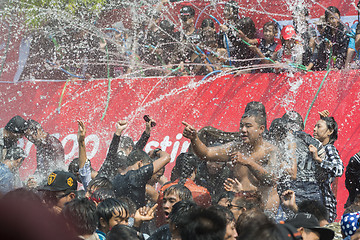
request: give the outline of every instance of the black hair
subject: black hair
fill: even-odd
[[[217,213],[222,216],[225,216],[227,224],[232,223],[230,222],[235,222],[235,218],[232,212],[227,208],[223,206],[217,205],[213,205],[208,208],[208,209]]]
[[[79,158],[74,158],[70,163],[68,166],[68,171],[72,173],[76,176],[79,171]]]
[[[267,28],[271,26],[272,26],[275,32],[275,34],[278,30],[278,25],[273,21],[268,21],[270,22],[266,22],[263,26],[263,30],[264,32],[265,28]],[[265,111],[265,106],[264,109]]]
[[[263,125],[266,129],[266,114],[264,114],[264,112],[257,110],[252,109],[248,111],[247,111],[243,114],[242,119],[250,117],[254,117],[255,118],[255,122],[260,126]]]
[[[333,15],[331,14],[335,14],[337,13],[340,17],[340,13],[339,9],[334,6],[329,6],[325,11],[325,20],[328,21],[329,16]]]
[[[272,121],[272,122],[269,129],[269,136],[271,140],[275,141],[280,140],[280,141],[284,140],[286,136],[288,131],[286,126],[286,122],[281,118],[277,118]]]
[[[175,24],[173,24],[167,20],[162,20],[159,24],[159,28],[166,32],[167,33],[171,35],[173,34],[175,26],[173,25]]]
[[[33,130],[31,131],[35,131],[39,129],[42,129],[42,127],[40,123],[32,119],[28,119],[27,121],[28,125],[28,129]]]
[[[230,191],[226,191],[224,192],[220,195],[219,196],[217,200],[216,201],[217,205],[218,204],[220,200],[225,198],[226,199],[231,203],[235,196],[235,193]]]
[[[309,17],[309,13],[308,8],[301,6],[296,6],[294,12],[295,13],[299,13],[307,17],[308,15]]]
[[[288,130],[297,131],[303,131],[304,129],[304,122],[302,116],[297,112],[292,110],[285,113],[282,117],[282,119],[286,122]]]
[[[75,199],[67,203],[62,211],[62,213],[65,219],[69,224],[70,227],[75,230],[76,234],[83,235],[93,234],[96,229],[98,221],[96,217],[96,207],[95,203],[86,198],[81,199]]]
[[[21,163],[22,163],[26,156],[26,155],[23,149],[19,147],[15,146],[8,149],[7,150],[5,157],[5,160],[8,160],[15,161],[21,158]]]
[[[203,20],[201,24],[201,29],[208,27],[215,28],[214,23],[214,21],[212,19],[208,18],[207,18]]]
[[[132,199],[131,201],[131,198],[123,196],[122,197],[118,197],[117,200],[121,202],[125,205],[127,210],[128,210],[130,216],[134,215],[135,214],[137,209],[136,205]]]
[[[173,169],[173,172],[171,177],[172,181],[176,179],[180,179],[178,184],[183,185],[185,184],[187,178],[188,178],[196,171],[197,167],[197,158],[195,154],[189,153],[181,153],[176,159],[176,163]],[[174,178],[173,176],[175,173]]]
[[[101,166],[98,172],[98,176],[106,176],[107,178],[112,180],[118,173],[118,169],[124,170],[127,166],[127,156],[124,154],[120,152],[118,152],[114,154],[113,153],[112,157],[107,157]]]
[[[10,119],[9,122],[5,125],[4,129],[12,133],[19,133],[23,134],[28,128],[28,122],[20,116],[17,115]]]
[[[106,238],[106,240],[143,240],[144,238],[141,233],[137,231],[133,228],[125,225],[116,225],[111,229]]]
[[[224,6],[224,7],[228,7],[232,8],[233,14],[233,15],[238,16],[239,8],[238,3],[236,1],[232,0],[227,2],[226,2]]]
[[[164,190],[163,194],[164,198],[165,196],[172,193],[178,195],[178,196],[182,201],[187,200],[193,200],[191,191],[185,186],[183,185],[177,184],[169,187]]]
[[[100,218],[102,218],[109,224],[109,220],[113,217],[113,213],[115,213],[115,211],[118,211],[122,217],[127,218],[125,217],[129,217],[129,212],[127,208],[127,205],[123,202],[113,198],[108,198],[98,204],[96,211],[96,216],[99,222],[98,221],[99,226],[98,224],[99,229],[101,227],[100,222]]]
[[[123,149],[134,148],[135,145],[134,142],[131,137],[127,136],[122,136],[120,137],[119,148]]]
[[[321,117],[321,120],[325,121],[327,127],[330,131],[334,131],[333,132],[329,137],[329,144],[334,144],[334,143],[338,138],[338,125],[334,118],[335,117]]]
[[[111,198],[115,198],[115,195],[114,190],[110,189],[97,189],[90,195],[91,200],[98,202],[98,203],[104,201],[106,199]]]
[[[169,215],[169,219],[171,223],[175,225],[176,227],[182,229],[180,228],[185,227],[186,223],[186,216],[188,216],[193,210],[198,208],[198,206],[195,202],[187,200],[183,200],[174,204],[171,211]]]
[[[186,219],[187,221],[185,227],[180,230],[181,240],[201,240],[205,239],[210,240],[223,240],[225,235],[226,229],[226,220],[224,216],[222,216],[215,212],[208,209],[201,208],[197,208],[192,211]]]
[[[101,189],[108,189],[112,190],[113,188],[112,182],[107,178],[106,177],[98,176],[96,177],[90,181],[87,187],[87,190],[89,190],[94,187],[95,188],[97,188],[94,190]]]
[[[303,200],[298,206],[298,212],[309,213],[315,216],[319,221],[324,220],[328,221],[329,219],[329,214],[326,208],[320,201],[312,200]]]
[[[33,191],[34,190],[29,190],[25,188],[17,188],[5,194],[1,199],[1,201],[15,201],[23,203],[37,203],[41,204],[42,202],[40,196]]]
[[[255,38],[256,33],[256,29],[254,21],[249,17],[244,17],[240,19],[237,22],[237,28],[243,32],[247,37],[251,39]]]
[[[245,108],[245,111],[243,112],[248,112],[250,110],[257,110],[262,112],[266,114],[266,110],[264,105],[263,104],[263,103],[256,101],[252,101],[248,103],[247,104]]]
[[[194,17],[195,15],[195,11],[193,7],[189,6],[183,6],[180,11],[180,13],[184,13],[185,10],[185,13],[188,13],[190,17]]]
[[[148,154],[142,150],[134,150],[129,154],[127,158],[126,167],[127,167],[131,166],[140,161],[143,161],[144,164],[152,162]]]

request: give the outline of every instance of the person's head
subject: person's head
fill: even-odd
[[[6,137],[4,137],[5,145],[7,147],[9,147],[13,145],[18,139],[23,137],[24,136],[26,131],[28,128],[28,122],[20,116],[17,115],[9,120],[9,121],[5,126],[4,130],[6,130]]]
[[[215,240],[223,240],[225,236],[226,228],[226,221],[225,217],[217,213],[208,209],[201,208],[197,208],[190,212],[190,214],[185,218],[186,222],[185,227],[181,229],[181,240],[198,240],[202,239]]]
[[[77,184],[76,177],[72,173],[63,171],[54,171],[48,176],[47,183],[44,187],[40,188],[39,191],[43,191],[43,199],[49,207],[55,207],[59,209],[63,209],[66,203],[70,202],[72,200],[76,197]]]
[[[322,227],[328,224],[329,214],[326,208],[321,202],[314,200],[305,200],[298,205],[298,212],[309,213],[315,216],[319,221],[320,226]]]
[[[168,39],[169,39],[173,36],[174,32],[174,28],[175,28],[174,24],[173,24],[167,20],[162,20],[159,25],[160,30],[159,33],[160,42],[164,42]]]
[[[86,198],[80,199],[75,199],[67,203],[63,209],[62,213],[70,228],[74,230],[77,234],[82,236],[86,235],[90,235],[94,233],[97,227],[97,219],[95,214],[96,206],[93,202]]]
[[[115,195],[114,190],[110,189],[98,189],[94,191],[89,198],[91,200],[97,205],[101,202],[105,200],[106,199],[111,198],[115,198]]]
[[[210,175],[216,175],[220,172],[222,171],[226,164],[225,162],[212,162],[208,161],[205,163],[207,171]]]
[[[338,126],[334,118],[332,117],[322,117],[316,124],[313,131],[314,131],[314,138],[318,139],[324,145],[328,143],[333,144],[337,140],[338,136]]]
[[[339,9],[333,6],[329,6],[326,10],[325,13],[325,21],[333,28],[338,28],[338,27],[340,23],[340,13]]]
[[[291,25],[286,25],[288,26],[284,26],[281,31],[281,41],[284,47],[288,49],[291,49],[295,46],[296,42],[296,38],[295,40],[296,34],[295,28]]]
[[[20,168],[26,156],[26,155],[23,149],[19,147],[12,147],[7,150],[4,161],[2,162],[13,172]]]
[[[201,24],[201,36],[204,43],[204,44],[208,46],[217,43],[215,25],[214,27],[214,22],[212,19],[208,18],[206,19],[204,19]]]
[[[241,136],[242,141],[247,144],[253,145],[257,143],[261,138],[262,140],[262,135],[265,130],[266,120],[266,116],[263,112],[255,110],[250,110],[246,112],[245,112],[242,117],[240,123],[240,127],[239,131]]]
[[[282,117],[282,118],[286,123],[287,129],[290,131],[294,132],[299,131],[303,131],[304,129],[304,123],[303,119],[299,113],[295,111],[287,111]]]
[[[262,198],[259,192],[252,192],[242,191],[244,192],[237,193],[230,203],[226,206],[233,214],[236,220],[237,219],[238,219],[240,215],[249,210],[254,209],[259,209],[263,210]]]
[[[270,139],[276,143],[278,143],[284,140],[287,134],[288,130],[287,130],[285,121],[281,118],[277,118],[272,121],[272,122],[269,129],[269,135]]]
[[[304,240],[316,240],[333,239],[334,235],[334,231],[333,231],[329,229],[320,227],[319,222],[314,215],[307,213],[297,213],[294,218],[288,220],[285,222],[296,228],[301,234]]]
[[[227,208],[223,206],[218,205],[214,205],[208,208],[208,209],[217,213],[222,216],[225,216],[226,220],[226,230],[224,240],[236,240],[236,239],[238,235],[235,226],[235,219],[233,213]]]
[[[189,200],[193,200],[191,191],[186,187],[183,185],[176,184],[171,186],[164,190],[163,201],[163,209],[165,216],[166,220],[168,221],[170,213],[172,210],[172,208],[177,202],[182,201]]]
[[[126,209],[126,205],[122,202],[112,198],[108,198],[98,204],[96,211],[96,215],[98,220],[98,229],[103,232],[106,233],[111,230],[114,226],[119,224],[122,225],[127,225],[128,223],[129,213],[127,207]]]
[[[308,19],[309,15],[309,12],[307,8],[303,6],[297,6],[294,11],[292,15],[293,19],[293,23],[296,29],[299,25],[303,24],[307,24]]]
[[[87,187],[85,196],[88,197],[90,197],[96,190],[101,189],[106,189],[113,190],[113,186],[111,182],[108,178],[99,176],[95,177],[97,178],[92,179],[89,183]]]
[[[277,25],[274,21],[270,21],[266,23],[265,23],[263,27],[263,32],[264,38],[266,42],[274,42],[275,34],[276,36],[278,29],[277,30]]]
[[[144,238],[142,234],[134,229],[134,228],[124,225],[115,225],[108,234],[106,238],[108,240],[143,240]]]
[[[229,207],[230,204],[231,206],[232,201],[235,197],[235,193],[230,191],[224,191],[224,192],[220,194],[216,202],[216,204],[221,205],[219,206]]]
[[[173,207],[171,212],[169,216],[169,224],[171,235],[174,237],[179,237],[183,228],[186,227],[187,222],[187,218],[190,213],[196,209],[199,208],[195,202],[188,200],[183,200],[185,201],[180,201],[176,203]]]
[[[195,11],[191,6],[183,6],[180,11],[180,18],[182,22],[185,26],[190,26],[194,25],[194,21]]]
[[[135,169],[137,169],[151,162],[151,160],[148,154],[145,152],[141,150],[134,150],[128,155],[126,163],[126,167],[131,167]]]
[[[32,119],[28,119],[28,128],[25,135],[28,140],[33,143],[37,143],[40,142],[44,135],[44,131],[40,123]]]
[[[176,159],[176,163],[173,172],[175,175],[178,180],[179,178],[179,184],[181,185],[185,184],[187,178],[188,179],[189,178],[193,180],[195,179],[197,168],[197,158],[195,154],[189,153],[181,153]]]
[[[224,10],[223,11],[225,20],[226,19],[237,19],[238,15],[238,11],[239,7],[237,2],[233,0],[226,2],[224,6]]]
[[[118,150],[121,151],[122,151],[126,154],[124,155],[129,155],[130,153],[133,149],[135,145],[131,137],[127,136],[121,136],[120,139]]]
[[[319,30],[320,35],[324,35],[323,34],[325,30],[326,23],[325,19],[325,15],[322,15],[316,23],[315,23],[317,27],[318,32]]]
[[[248,38],[252,39],[256,37],[256,29],[255,24],[251,18],[249,17],[244,17],[238,20],[236,24],[237,25],[237,29],[241,30]]]

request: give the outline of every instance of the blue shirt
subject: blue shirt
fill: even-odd
[[[6,165],[2,163],[0,163],[0,192],[1,194],[5,194],[10,191],[13,190],[14,180],[14,175]]]

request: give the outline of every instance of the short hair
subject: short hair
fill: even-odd
[[[208,209],[217,213],[222,216],[225,216],[227,224],[232,223],[230,222],[235,222],[235,218],[233,213],[230,210],[230,209],[223,206],[217,205],[213,205],[208,208]]]
[[[79,171],[79,158],[74,158],[70,163],[68,166],[68,171],[76,176],[76,175]]]
[[[257,209],[252,209],[244,212],[240,215],[236,222],[236,228],[238,235],[238,239],[244,239],[248,240],[253,239],[260,239],[262,238],[256,237],[262,229],[274,227],[274,224],[261,210]]]
[[[164,196],[171,194],[177,194],[181,201],[189,200],[193,200],[191,191],[185,186],[183,185],[177,184],[169,187],[164,190],[163,195]]]
[[[134,142],[131,137],[127,136],[122,136],[120,137],[119,148],[123,149],[134,148],[135,145]]]
[[[171,211],[169,215],[169,218],[170,222],[179,228],[185,227],[186,223],[186,218],[193,210],[198,208],[198,206],[195,202],[188,200],[183,200],[174,204]]]
[[[292,110],[285,113],[282,117],[282,119],[286,122],[288,130],[297,131],[303,131],[304,129],[304,122],[302,116],[297,112]]]
[[[127,166],[127,156],[124,154],[120,152],[118,152],[114,154],[113,153],[112,157],[107,157],[101,166],[98,172],[98,176],[105,176],[110,179],[112,180],[118,173],[118,169],[124,170]]]
[[[239,19],[236,24],[239,30],[241,30],[249,39],[255,38],[256,33],[256,29],[254,21],[249,17],[244,17],[240,19]]]
[[[328,137],[330,138],[329,141],[330,144],[334,144],[335,142],[338,138],[338,125],[334,118],[335,117],[321,117],[321,120],[325,121],[327,128],[331,131],[332,129],[333,133]]]
[[[106,238],[106,240],[143,240],[144,238],[142,234],[133,228],[129,226],[123,225],[117,225],[113,227],[107,235]]]
[[[226,2],[224,6],[225,7],[227,7],[232,8],[233,12],[234,15],[237,16],[238,16],[239,7],[237,2],[233,0]]]
[[[99,189],[108,189],[112,190],[113,188],[112,182],[107,178],[106,177],[98,176],[96,177],[90,181],[87,187],[88,191],[89,190],[94,187],[94,188]]]
[[[145,163],[143,164],[151,162],[151,160],[148,154],[142,150],[137,150],[139,149],[132,151],[128,156],[126,162],[125,167],[127,167],[131,166],[140,161],[142,161]]]
[[[220,200],[225,198],[226,199],[230,202],[232,202],[232,201],[235,197],[235,193],[231,191],[226,191],[222,193],[221,193],[216,201],[217,205],[220,201]]]
[[[271,140],[275,140],[277,137],[281,139],[282,141],[286,136],[288,131],[284,119],[280,118],[277,118],[272,121],[272,122],[269,129],[269,136]]]
[[[309,213],[315,216],[319,221],[324,220],[328,221],[329,219],[329,214],[326,208],[320,201],[312,200],[303,200],[298,206],[298,212]]]
[[[265,28],[267,28],[271,26],[272,26],[276,34],[277,30],[278,32],[278,27],[276,23],[273,21],[268,21],[270,22],[266,22],[263,26],[263,30],[264,32]],[[264,106],[264,105],[262,104],[261,102],[262,106]],[[264,107],[264,111],[265,111],[265,107]]]
[[[24,203],[35,203],[42,204],[42,202],[40,196],[33,191],[25,188],[17,188],[5,194],[1,199],[1,201],[8,201]]]
[[[125,218],[130,216],[129,212],[125,203],[113,198],[108,198],[98,204],[96,211],[96,216],[98,220],[99,226],[97,227],[101,227],[100,224],[100,218],[102,218],[108,223],[111,218],[112,218],[115,211],[118,211],[123,217],[123,214]]]
[[[176,158],[176,162],[172,173],[171,180],[174,181],[175,179],[179,179],[179,183],[177,184],[184,185],[185,183],[187,178],[189,178],[197,168],[197,158],[195,154],[191,153],[182,153]]]
[[[75,199],[67,203],[62,211],[62,213],[71,228],[74,229],[77,234],[82,235],[93,234],[97,227],[98,222],[96,216],[96,207],[95,203],[86,198],[80,199]]]
[[[333,15],[331,14],[335,14],[337,13],[340,17],[340,13],[339,9],[334,6],[329,6],[325,11],[325,20],[328,21],[329,16]]]
[[[266,114],[264,114],[264,112],[257,110],[249,110],[244,113],[241,119],[252,117],[256,118],[255,119],[255,121],[259,126],[263,125],[266,129]]]
[[[110,189],[97,189],[91,194],[90,199],[91,200],[95,202],[99,203],[105,200],[106,199],[111,198],[115,198],[115,195],[114,190]]]
[[[19,147],[12,147],[8,149],[7,150],[5,157],[5,160],[8,160],[15,161],[21,158],[22,159],[21,162],[25,159],[26,155],[23,149]]]
[[[6,124],[5,129],[6,130],[13,133],[19,133],[23,134],[28,128],[28,122],[20,116],[17,115],[10,119],[8,123]]]
[[[135,214],[137,210],[137,206],[136,205],[132,199],[128,197],[123,196],[121,197],[117,197],[117,200],[121,202],[125,205],[127,210],[128,210],[130,216]]]
[[[226,220],[224,216],[222,216],[215,212],[208,209],[201,208],[197,208],[190,212],[190,213],[186,218],[186,223],[185,227],[180,230],[181,240],[198,240],[202,239],[213,240],[223,240],[225,235],[226,229]]]

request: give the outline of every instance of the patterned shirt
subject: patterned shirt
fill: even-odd
[[[337,202],[331,188],[331,185],[335,178],[336,177],[341,177],[344,171],[344,167],[343,163],[335,146],[331,144],[325,145],[325,151],[326,153],[325,157],[321,163],[320,166],[318,178],[320,188],[322,193],[324,204],[329,212],[329,221],[332,222],[336,219],[337,214],[336,213],[336,206]]]

